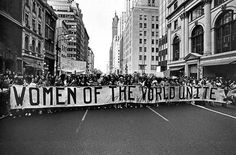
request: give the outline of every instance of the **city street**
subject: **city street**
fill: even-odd
[[[11,154],[44,154],[85,154],[92,155],[96,154],[115,155],[124,155],[128,154],[141,155],[148,154],[152,155],[175,154],[184,155],[197,154],[208,155],[212,154],[217,155],[232,155],[236,153],[236,116],[235,109],[228,107],[227,108],[218,106],[213,108],[210,106],[205,107],[185,104],[183,105],[161,105],[158,107],[151,107],[120,109],[81,110],[73,111],[59,112],[51,114],[44,114],[40,115],[36,114],[29,117],[8,117],[0,120],[0,155]]]

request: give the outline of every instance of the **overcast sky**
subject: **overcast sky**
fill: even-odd
[[[83,14],[83,20],[88,33],[90,38],[89,43],[89,45],[93,51],[95,55],[95,68],[99,69],[105,73],[106,71],[109,58],[109,49],[111,44],[112,38],[112,19],[114,16],[115,12],[117,12],[117,15],[120,17],[122,11],[124,11],[124,0],[76,0],[76,2],[78,2]]]

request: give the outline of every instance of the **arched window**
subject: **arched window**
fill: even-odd
[[[195,27],[192,33],[192,53],[204,54],[203,53],[203,44],[204,46],[203,40],[204,36],[203,38],[203,30],[202,26],[199,25]]]
[[[179,46],[180,42],[179,38],[180,37],[176,36],[173,41],[173,61],[179,60],[180,50],[180,44]]]
[[[226,11],[219,16],[216,22],[215,27],[216,34],[215,37],[216,49],[216,53],[220,53],[229,51],[234,50],[236,49],[236,20],[234,19],[233,18],[233,11],[231,10],[227,10],[229,11]]]
[[[28,50],[29,48],[29,40],[28,36],[25,36],[25,49]]]

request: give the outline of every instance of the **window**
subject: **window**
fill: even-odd
[[[33,38],[32,43],[32,51],[35,52],[35,40]]]
[[[156,70],[157,66],[155,65],[151,65],[151,70]]]
[[[158,56],[156,56],[156,61],[158,61]]]
[[[151,0],[148,0],[148,6],[151,6]]]
[[[38,34],[41,35],[42,34],[41,31],[41,24],[38,24]]]
[[[147,28],[147,24],[145,22],[144,24],[144,28]]]
[[[218,18],[215,25],[216,35],[215,40],[216,38],[216,53],[220,53],[229,51],[234,50],[236,50],[236,18],[235,20],[233,16],[233,12],[232,10],[228,10],[228,11],[223,12]]]
[[[158,16],[156,16],[156,21],[158,21]]]
[[[228,0],[215,0],[214,3],[215,7],[216,7],[221,4],[225,2],[226,1]]]
[[[147,20],[147,15],[144,15],[144,20]]]
[[[30,28],[28,27],[30,27],[29,24],[29,18],[28,14],[25,14],[25,21],[26,27]]]
[[[160,32],[156,31],[156,37],[158,37],[159,33]]]
[[[160,28],[159,27],[157,23],[156,25],[156,29]]]
[[[139,43],[142,44],[142,39],[139,39]]]
[[[36,32],[36,23],[35,19],[32,19],[32,23],[33,31]]]
[[[178,5],[178,1],[177,0],[174,4],[174,10],[177,9]]]
[[[158,40],[156,40],[156,45],[158,45]]]
[[[151,60],[154,61],[154,56],[151,56]]]
[[[139,28],[142,28],[142,23],[139,23]]]
[[[146,30],[145,32],[144,30],[144,36],[148,35],[147,34]]]
[[[36,2],[33,2],[33,12],[36,13]]]
[[[180,42],[179,38],[180,37],[176,36],[173,41],[173,61],[179,60],[179,56],[180,52],[179,49],[180,51],[180,44],[179,46]]]
[[[154,36],[155,35],[153,31],[152,32],[152,36]]]
[[[156,48],[156,52],[159,52],[159,50],[160,49]]]
[[[147,50],[146,46],[145,48],[144,46],[144,52],[148,51]]]
[[[25,49],[28,50],[29,50],[29,37],[27,36],[25,36]]]
[[[201,5],[199,6],[193,10],[190,14],[190,20],[192,21],[201,16],[204,15],[204,10],[203,5]]]
[[[42,43],[38,42],[38,51],[36,52],[41,53],[41,44]]]
[[[155,0],[152,0],[152,6],[155,6]]]
[[[154,52],[154,48],[152,46],[152,52]]]
[[[142,52],[142,47],[139,47],[139,52]]]
[[[139,55],[139,60],[142,60],[142,55]]]
[[[192,39],[191,37],[192,45],[192,52],[194,53],[203,54],[203,44],[204,46],[203,41],[203,30],[202,26],[199,25],[195,27],[192,33]]]
[[[144,60],[146,60],[146,55],[144,55]]]
[[[174,30],[176,30],[178,26],[178,20],[175,20],[174,23]]]
[[[151,43],[154,44],[154,40],[153,38]]]
[[[140,15],[139,18],[139,20],[142,20],[142,15]]]
[[[141,70],[145,70],[145,65],[139,65],[139,69]]]
[[[144,39],[144,44],[146,44],[146,39]]]
[[[41,8],[39,8],[38,15],[39,19],[40,18],[43,16],[41,15],[42,11]]]
[[[156,28],[155,27],[154,23],[153,25],[152,23],[152,29]]]
[[[152,16],[152,21],[154,21],[154,16]]]

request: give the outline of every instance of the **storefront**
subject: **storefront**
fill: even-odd
[[[236,57],[231,57],[229,58],[224,58],[211,60],[205,61],[202,62],[201,65],[203,68],[203,75],[206,77],[223,77],[223,78],[236,80]]]
[[[40,58],[40,60],[28,58],[27,57],[23,57],[23,64],[24,74],[29,75],[31,74],[36,75],[42,75],[43,71],[43,59],[41,60]]]

